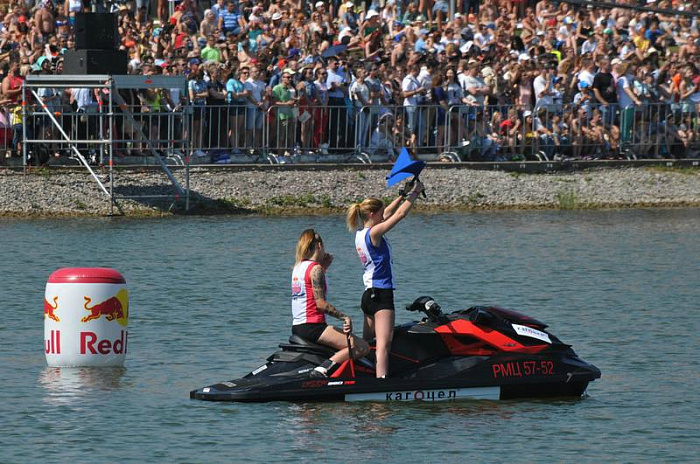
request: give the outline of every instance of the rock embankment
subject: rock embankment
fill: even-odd
[[[463,169],[426,169],[421,177],[427,188],[428,199],[419,199],[418,206],[425,210],[512,209],[544,208],[561,209],[619,207],[650,207],[700,206],[700,170],[692,168],[648,168],[597,169],[562,173],[534,174]],[[276,169],[243,168],[231,169],[193,168],[190,175],[190,205],[194,214],[239,213],[256,213],[273,214],[342,211],[352,202],[371,195],[387,199],[395,195],[397,188],[386,190],[384,178],[386,171],[353,166],[319,170],[314,168]],[[113,211],[109,199],[87,172],[43,170],[27,174],[6,170],[0,172],[0,216],[31,217],[72,216],[100,216],[112,213],[133,216],[177,214],[184,212],[184,197],[173,205],[173,200],[157,197],[172,194],[173,189],[163,172],[115,172],[114,191],[118,196],[140,196],[136,199],[119,199]],[[175,176],[185,185],[184,171],[178,171]],[[108,190],[110,185],[107,174],[100,174]]]

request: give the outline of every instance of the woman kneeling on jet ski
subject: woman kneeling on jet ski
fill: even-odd
[[[292,333],[310,342],[328,346],[338,351],[330,358],[314,369],[313,374],[317,376],[327,376],[335,365],[346,360],[351,356],[346,342],[349,335],[353,359],[364,357],[370,352],[367,342],[352,335],[352,319],[336,308],[326,300],[327,287],[324,270],[329,267],[332,261],[332,255],[326,253],[320,235],[310,228],[302,232],[296,247],[296,261],[292,275],[292,310],[293,320]],[[325,313],[343,321],[343,330],[326,324]]]
[[[361,202],[350,206],[347,216],[347,224],[349,229],[356,232],[355,243],[356,250],[364,268],[363,278],[365,289],[361,302],[361,307],[365,315],[364,322],[363,338],[368,341],[376,336],[376,378],[385,378],[388,373],[389,355],[393,335],[395,318],[393,293],[394,283],[391,248],[385,235],[407,215],[424,186],[420,181],[415,180],[412,191],[408,194],[403,193],[385,208],[381,200],[374,198],[368,198]]]

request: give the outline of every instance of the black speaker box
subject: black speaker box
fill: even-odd
[[[75,49],[90,49],[113,50],[118,48],[119,44],[119,37],[117,23],[117,16],[112,13],[78,13],[76,16],[75,29]]]
[[[123,50],[97,50],[86,49],[82,50],[72,50],[66,51],[64,58],[64,67],[63,74],[88,75],[100,74],[113,75],[123,75],[127,74],[128,59],[127,58],[127,52]]]

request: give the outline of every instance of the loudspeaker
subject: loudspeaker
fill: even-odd
[[[128,56],[126,51],[122,50],[99,50],[67,50],[64,56],[64,67],[63,74],[89,75],[94,74],[119,75],[127,75]]]
[[[90,49],[113,50],[118,48],[119,44],[119,38],[117,20],[117,16],[112,13],[79,13],[76,15],[75,30],[75,47],[77,50],[84,49]]]

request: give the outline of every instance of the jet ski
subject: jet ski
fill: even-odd
[[[591,381],[600,378],[601,370],[577,356],[571,347],[546,330],[546,324],[515,311],[493,306],[476,306],[446,314],[431,297],[423,296],[406,306],[407,310],[423,313],[423,320],[396,326],[390,354],[389,375],[384,379],[375,378],[373,350],[366,358],[344,362],[327,377],[315,377],[312,369],[335,353],[327,347],[312,343],[294,335],[268,358],[267,362],[240,379],[221,382],[191,391],[190,398],[208,401],[256,402],[279,401],[434,401],[468,399],[487,399],[492,400],[518,398],[581,396]]]

